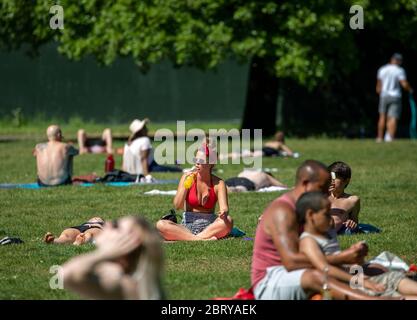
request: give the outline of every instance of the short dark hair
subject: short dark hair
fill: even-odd
[[[319,174],[321,170],[328,172],[328,168],[322,163],[318,161],[314,160],[306,160],[301,164],[297,170],[296,175],[296,185],[300,182],[307,177],[310,181],[317,181],[319,178],[320,174]]]
[[[307,192],[301,195],[296,204],[296,212],[298,223],[303,226],[306,222],[306,214],[308,209],[314,210],[312,211],[317,212],[322,209],[323,209],[325,201],[327,198],[322,192],[317,191]]]
[[[337,178],[344,180],[347,180],[351,178],[351,168],[345,163],[341,161],[337,161],[333,163],[328,167],[328,168],[330,172],[334,172],[335,173]]]

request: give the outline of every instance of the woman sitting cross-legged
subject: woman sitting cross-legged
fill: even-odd
[[[159,231],[165,240],[175,241],[176,240],[190,241],[197,240],[215,240],[226,237],[232,229],[233,225],[232,219],[228,213],[228,202],[226,185],[223,180],[212,174],[213,167],[217,160],[217,154],[213,147],[205,142],[202,147],[198,149],[194,160],[195,166],[195,170],[182,176],[174,200],[174,205],[176,209],[184,208],[183,219],[181,225],[169,220],[159,220],[156,226]],[[219,205],[219,211],[215,215],[215,209],[217,201]],[[192,179],[192,183],[188,185],[189,179]]]

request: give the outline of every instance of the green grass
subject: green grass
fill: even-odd
[[[22,245],[0,247],[0,299],[78,299],[76,295],[64,290],[50,290],[49,283],[51,266],[61,264],[75,255],[92,250],[92,246],[81,247],[44,245],[40,240],[47,230],[57,234],[67,227],[84,221],[93,215],[99,215],[108,220],[132,213],[141,213],[154,223],[171,208],[172,196],[145,196],[142,192],[155,188],[154,186],[114,187],[96,186],[89,188],[71,186],[52,189],[32,190],[0,190],[0,236],[8,235],[21,237],[26,243]],[[275,167],[279,169],[276,176],[285,183],[292,185],[296,168],[305,159],[311,158],[320,160],[327,164],[341,159],[353,167],[353,179],[347,191],[360,195],[362,203],[360,221],[382,227],[383,234],[361,235],[340,238],[343,247],[364,238],[370,244],[370,257],[386,250],[396,253],[410,263],[417,262],[416,238],[417,222],[417,143],[413,141],[399,141],[389,144],[377,144],[370,140],[334,140],[318,139],[294,140],[289,139],[288,144],[302,154],[300,159],[264,159],[263,167]],[[241,287],[250,287],[250,266],[253,242],[240,239],[229,239],[220,241],[197,243],[164,243],[166,264],[164,282],[170,299],[208,299],[218,296],[231,296]],[[0,142],[0,182],[35,182],[35,161],[31,154],[35,141]],[[247,232],[247,236],[253,237],[258,217],[266,205],[280,193],[230,194],[230,211],[237,227]],[[99,175],[103,175],[104,155],[83,155],[75,158],[74,168],[77,175],[95,171]],[[220,165],[225,172],[219,175],[226,178],[235,175],[242,169],[241,165]],[[154,174],[160,178],[177,178],[176,173]],[[175,189],[176,185],[163,185],[156,188],[168,190]],[[121,158],[116,156],[116,166],[120,166]]]

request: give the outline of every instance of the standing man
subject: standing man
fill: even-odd
[[[378,70],[377,77],[376,91],[379,96],[379,113],[377,142],[382,142],[384,137],[385,123],[387,127],[387,132],[385,135],[385,141],[388,142],[392,141],[395,137],[397,126],[397,122],[401,115],[402,99],[401,87],[410,93],[413,91],[406,78],[406,74],[404,70],[401,66],[403,58],[401,54],[395,53],[391,58],[390,63],[383,66]]]
[[[37,144],[32,154],[36,157],[37,165],[38,184],[41,186],[56,186],[70,184],[72,183],[72,178],[73,156],[78,155],[78,150],[71,145],[62,142],[62,133],[60,128],[56,125],[52,125],[47,128],[47,134],[48,142]]]

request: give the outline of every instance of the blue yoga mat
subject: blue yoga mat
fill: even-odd
[[[175,180],[156,180],[155,182],[149,183],[145,183],[123,182],[110,182],[104,183],[105,184],[104,185],[108,186],[123,187],[137,185],[135,186],[144,185],[150,185],[173,184],[178,184],[179,180],[173,179]],[[14,184],[10,184],[4,183],[6,184],[0,184],[0,189],[14,189],[18,188],[25,189],[40,189],[51,188],[49,187],[44,187],[40,186],[36,183]],[[75,184],[75,186],[90,187],[97,185],[103,185],[104,184],[103,183],[84,183],[80,184]]]

